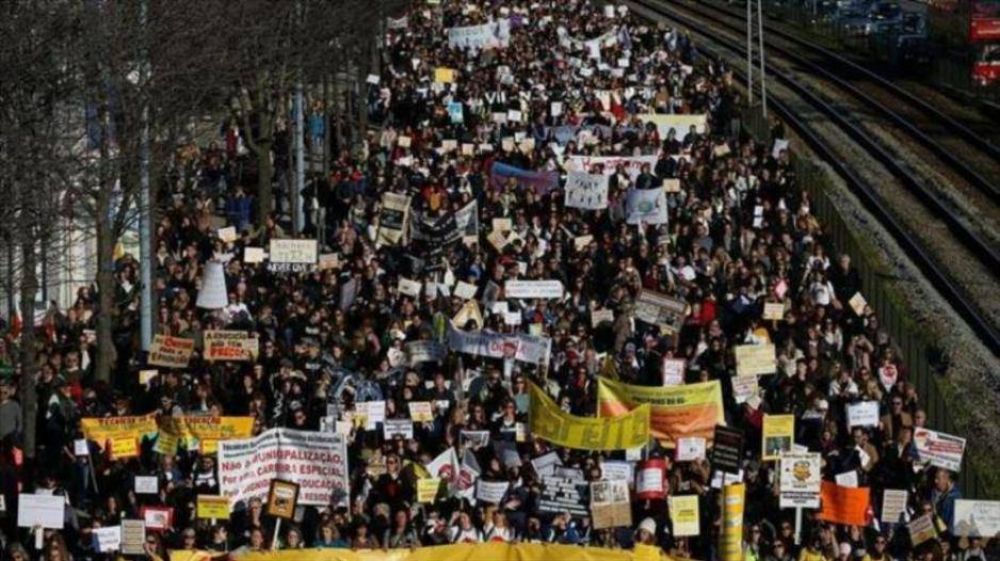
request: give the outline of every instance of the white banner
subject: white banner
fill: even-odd
[[[662,189],[633,189],[628,192],[626,203],[626,223],[631,224],[658,225],[667,223],[668,218],[666,196]]]
[[[991,538],[1000,533],[1000,501],[958,499],[955,502],[954,517],[952,533],[957,536]]]
[[[650,165],[650,172],[655,168],[657,161],[657,156],[633,156],[629,157],[607,156],[598,157],[574,155],[567,157],[565,167],[568,172],[578,171],[588,173],[595,165],[603,165],[603,174],[609,176],[615,173],[619,165],[623,165],[626,172],[632,181],[641,173],[643,165]]]
[[[631,485],[634,479],[634,467],[636,465],[632,462],[616,460],[605,460],[600,463],[600,467],[603,480],[625,480]]]
[[[408,419],[386,419],[383,424],[383,437],[387,440],[392,440],[397,434],[408,440],[413,438],[413,422]]]
[[[920,459],[928,461],[932,465],[955,471],[960,471],[966,440],[963,438],[923,428],[914,428],[913,439]]]
[[[313,264],[317,263],[317,240],[313,239],[298,240],[296,239],[272,239],[270,243],[269,258],[272,263]]]
[[[559,299],[563,297],[564,293],[564,288],[561,282],[557,280],[520,281],[512,280],[505,283],[504,290],[506,298],[531,299]]]
[[[323,506],[333,503],[337,507],[349,507],[349,476],[347,451],[343,436],[336,434],[278,428],[269,430],[254,438],[220,441],[218,452],[220,491],[234,503],[254,498],[266,500],[271,480],[278,479],[294,481],[300,485],[299,504]]]
[[[511,356],[518,361],[535,364],[543,364],[549,362],[551,351],[551,339],[522,333],[508,335],[489,331],[463,331],[450,326],[448,333],[448,347],[453,351],[491,358],[502,358]]]
[[[410,365],[413,366],[425,362],[442,362],[446,357],[447,350],[444,346],[436,341],[413,341],[405,344],[404,348]]]
[[[847,405],[848,428],[878,426],[880,421],[879,412],[879,403],[876,401],[863,401]]]
[[[456,27],[447,29],[449,47],[456,48],[470,48],[476,50],[484,48],[506,47],[510,40],[510,24],[508,19],[503,19],[498,21],[480,25]]]
[[[578,208],[590,210],[605,209],[608,205],[609,176],[602,174],[591,174],[572,170],[568,175],[565,188],[564,206],[572,208]]]
[[[476,499],[489,503],[496,504],[500,504],[509,487],[509,482],[503,481],[497,482],[485,481],[481,479],[477,481]]]
[[[819,453],[800,453],[782,452],[780,460],[780,508],[819,508],[819,499],[821,488],[821,458]]]

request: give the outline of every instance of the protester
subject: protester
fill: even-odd
[[[302,547],[370,549],[492,542],[564,544],[631,548],[640,543],[704,561],[721,559],[723,481],[746,485],[741,559],[790,561],[917,559],[928,548],[948,544],[967,561],[996,546],[996,540],[960,540],[953,534],[959,491],[952,473],[919,456],[913,433],[927,422],[905,368],[872,309],[857,300],[861,278],[850,256],[830,256],[831,246],[786,153],[732,132],[741,98],[724,63],[699,59],[688,36],[638,18],[623,6],[601,7],[586,0],[422,4],[387,26],[382,72],[368,82],[369,129],[355,146],[334,146],[331,174],[311,187],[317,210],[299,239],[316,239],[320,256],[302,267],[279,267],[271,243],[295,239],[281,213],[255,222],[242,129],[229,124],[210,147],[180,149],[156,231],[157,334],[193,342],[186,367],[163,366],[137,351],[137,299],[134,259],[118,259],[118,363],[113,387],[93,380],[95,295],[85,288],[71,309],[59,312],[38,350],[38,473],[30,479],[13,452],[26,438],[20,421],[23,397],[12,374],[0,383],[0,485],[8,506],[0,515],[6,560],[103,558],[81,528],[92,519],[111,526],[154,509],[172,509],[172,522],[164,530],[147,529],[146,557],[164,560],[168,549],[206,550],[221,556]],[[342,434],[347,451],[346,496],[297,508],[291,521],[270,515],[260,496],[234,502],[228,521],[199,517],[196,497],[226,494],[230,469],[205,442],[183,434],[176,447],[163,452],[172,421],[219,416],[250,419],[238,440],[277,429]],[[715,382],[721,390],[720,423],[738,430],[744,443],[737,473],[723,474],[711,450],[681,461],[677,433],[629,450],[558,446],[529,431],[533,383],[563,412],[581,417],[607,416],[597,398],[604,381],[653,388]],[[863,524],[833,523],[810,508],[797,531],[793,510],[779,508],[778,463],[760,456],[793,446],[821,454],[823,481],[870,489],[870,514]],[[115,459],[108,442],[84,441],[88,456],[74,448],[88,433],[83,420],[156,414],[155,439],[143,433],[140,447]],[[66,495],[73,522],[47,534],[39,548],[30,529],[16,524],[18,484],[26,491]],[[592,485],[608,480],[614,463],[636,473],[623,492],[628,520],[607,526],[589,511]],[[209,359],[206,332],[218,329],[255,335],[257,348],[239,360]],[[746,384],[735,358],[750,345],[774,345],[775,368]],[[512,297],[510,281],[559,281],[558,297]],[[695,494],[694,532],[679,531],[670,498]],[[880,520],[884,489],[907,490],[900,521]],[[926,543],[912,544],[906,523],[927,510],[937,531]],[[647,291],[681,305],[656,322],[648,321]],[[871,424],[850,426],[847,410],[861,402],[876,402]],[[317,155],[331,122],[309,118],[311,154]],[[780,413],[794,416],[793,432],[769,436],[769,422]],[[137,493],[135,475],[156,477],[156,493]],[[569,485],[556,505],[550,490],[556,470]],[[641,497],[647,471],[660,485],[656,493]],[[0,347],[1,361],[16,342],[12,331]],[[198,303],[212,289],[222,305]],[[570,177],[598,189],[569,188]],[[776,316],[765,317],[765,304],[780,305]],[[668,116],[695,119],[666,126]]]

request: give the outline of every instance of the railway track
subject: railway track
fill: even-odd
[[[983,308],[973,302],[983,303],[981,281],[987,280],[985,294],[995,293],[997,274],[1000,269],[999,245],[990,239],[989,222],[997,218],[998,191],[994,180],[1000,176],[1000,156],[995,147],[961,124],[903,90],[890,94],[897,102],[888,108],[884,94],[874,93],[874,87],[890,92],[894,85],[841,57],[769,29],[779,40],[768,39],[769,75],[863,150],[912,200],[911,205],[922,205],[922,225],[900,217],[895,202],[888,204],[883,195],[890,190],[867,169],[856,169],[857,153],[834,145],[816,119],[802,119],[800,108],[792,109],[786,100],[769,100],[776,111],[821,159],[825,160],[843,179],[983,342],[996,355],[1000,355],[1000,338],[987,301]],[[671,20],[731,52],[735,61],[745,57],[744,41],[745,23],[734,14],[711,4],[668,3],[645,0],[630,1],[634,11],[650,18]],[[918,158],[937,163],[942,173],[932,181],[903,162],[898,153],[905,140],[907,151],[919,145]],[[942,253],[963,253],[962,260],[976,260],[979,266],[960,273],[942,266]],[[850,116],[867,113],[891,127],[897,138],[887,138],[882,128],[871,131]],[[824,92],[831,87],[843,93],[837,101],[829,101],[805,84],[814,80],[826,81]],[[946,236],[954,237],[954,243],[929,232],[937,219],[947,226]],[[928,131],[928,121],[917,125],[912,113],[914,108],[937,125]],[[801,51],[831,57],[826,65],[801,55]],[[970,203],[964,209],[955,204],[951,188]],[[986,218],[986,225],[976,225],[976,211]],[[944,134],[961,148],[939,142]],[[835,70],[848,68],[850,76],[844,77]],[[729,65],[740,79],[739,65]],[[855,107],[841,107],[848,98]],[[908,114],[901,108],[908,104],[911,109]],[[776,58],[783,61],[780,66],[773,63]],[[864,82],[864,88],[853,80]]]

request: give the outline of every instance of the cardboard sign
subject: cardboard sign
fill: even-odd
[[[744,443],[744,436],[741,430],[719,425],[715,427],[713,442],[713,451],[711,461],[714,468],[724,473],[735,474],[741,472]]]
[[[837,485],[844,487],[855,488],[859,485],[858,473],[855,469],[850,471],[844,472],[835,475],[835,481]]]
[[[863,316],[865,308],[867,307],[867,303],[865,299],[861,293],[857,292],[848,301],[849,305],[856,315],[860,317]]]
[[[663,386],[674,386],[683,385],[685,376],[686,360],[669,357],[664,357],[662,361],[662,372]]]
[[[762,345],[737,345],[735,348],[735,353],[737,372],[737,376],[756,376],[776,373],[777,365],[775,347],[773,344],[764,344]]]
[[[397,284],[397,289],[399,293],[415,298],[419,298],[421,293],[422,286],[421,282],[412,280],[404,277],[400,277]]]
[[[785,452],[780,455],[780,508],[818,508],[822,481],[821,456],[817,453],[801,453]]]
[[[700,520],[699,495],[673,495],[669,497],[669,505],[670,517],[673,524],[673,535],[678,537],[689,536],[696,536],[700,534]]]
[[[612,480],[610,481],[598,481],[590,483],[590,506],[592,522],[592,526],[597,529],[627,526],[632,526],[631,508],[628,481]]]
[[[255,361],[259,351],[259,342],[256,333],[232,330],[205,330],[204,335],[204,356],[207,361]]]
[[[455,70],[450,68],[442,67],[436,67],[434,73],[434,83],[453,83],[455,80]]]
[[[274,479],[271,482],[267,498],[266,513],[271,516],[291,520],[294,516],[294,512],[298,502],[299,488],[299,484],[293,482]]]
[[[506,282],[504,286],[504,292],[507,298],[522,299],[561,299],[564,294],[564,288],[561,281],[555,280],[521,281],[510,280]]]
[[[224,496],[204,495],[198,495],[196,506],[196,518],[208,519],[227,520],[230,516],[230,503],[229,498]]]
[[[870,489],[866,487],[855,488],[843,487],[828,481],[822,481],[821,486],[821,508],[818,519],[840,524],[862,526],[867,525],[867,516],[870,506]]]
[[[218,238],[222,241],[226,243],[230,243],[236,241],[238,237],[235,227],[231,226],[230,227],[222,228],[217,231]]]
[[[771,415],[765,414],[763,422],[762,457],[763,461],[778,460],[782,452],[790,452],[794,437],[795,415]]]
[[[665,462],[661,459],[657,458],[648,460],[641,464],[636,474],[636,494],[637,498],[645,500],[665,499]]]
[[[272,239],[270,242],[270,247],[269,251],[271,263],[280,263],[310,265],[317,263],[317,240],[313,239]]]
[[[118,526],[109,526],[107,527],[92,528],[92,532],[97,542],[97,550],[102,553],[106,553],[120,550],[121,540],[121,528]]]
[[[120,549],[122,554],[127,555],[141,555],[145,554],[146,527],[144,520],[126,519],[122,519],[120,526]]]
[[[605,308],[605,309],[591,311],[591,325],[594,329],[603,322],[613,323],[614,319],[614,313],[612,309]]]
[[[553,476],[544,476],[542,480],[544,487],[539,499],[538,508],[539,512],[569,512],[573,515],[580,516],[589,516],[589,507],[583,498],[588,488],[587,483],[578,479]]]
[[[244,247],[244,256],[243,261],[247,264],[255,264],[264,262],[266,255],[264,249],[260,247]]]
[[[151,344],[147,361],[148,365],[176,368],[186,368],[194,349],[194,340],[157,334]]]
[[[477,483],[475,499],[485,502],[499,505],[501,502],[509,487],[509,482],[505,481],[493,482],[480,479]]]
[[[932,515],[929,513],[913,519],[908,525],[908,529],[911,539],[911,543],[915,546],[929,540],[933,540],[937,535]]]
[[[454,296],[466,300],[474,299],[478,288],[475,285],[461,281],[458,281],[453,292]]]

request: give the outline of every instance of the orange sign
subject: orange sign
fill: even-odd
[[[821,488],[821,510],[819,514],[819,519],[840,524],[863,526],[867,525],[867,519],[870,503],[870,489],[866,487],[854,488],[839,486],[831,482],[823,481]]]

